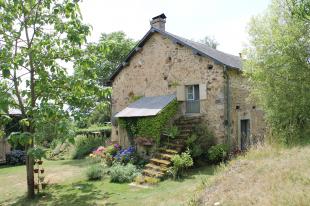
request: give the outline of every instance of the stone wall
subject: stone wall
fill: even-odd
[[[223,66],[217,64],[211,59],[193,54],[192,50],[174,43],[169,39],[155,32],[139,52],[132,57],[130,62],[116,77],[113,82],[112,101],[112,115],[120,111],[133,101],[136,96],[154,96],[171,94],[176,93],[176,88],[178,85],[207,84],[207,98],[200,101],[201,113],[204,118],[206,124],[218,139],[218,142],[223,142],[225,134],[224,123],[224,89]],[[112,132],[112,139],[120,142],[124,145],[128,144],[127,138],[124,130],[117,127],[113,127]],[[207,68],[209,64],[213,65],[212,69]],[[184,110],[184,102],[183,104],[183,112]]]
[[[260,139],[262,139],[265,133],[266,126],[264,120],[264,114],[262,110],[254,103],[256,102],[250,99],[249,92],[249,84],[246,78],[242,74],[242,73],[235,70],[230,70],[229,73],[230,80],[231,102],[231,135],[232,143],[235,148],[240,148],[241,141],[240,137],[241,137],[240,129],[241,129],[240,121],[244,119],[250,119],[250,129],[251,133],[250,142],[253,143]]]

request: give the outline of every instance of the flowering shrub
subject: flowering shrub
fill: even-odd
[[[114,156],[119,152],[121,148],[118,144],[114,144],[107,147],[101,146],[100,146],[89,155],[92,159],[96,159],[97,160],[99,158],[103,159],[108,166],[111,166],[114,159]]]
[[[112,165],[113,161],[115,161],[123,163],[133,162],[135,157],[135,148],[131,146],[127,148],[123,149],[117,144],[116,144],[106,147],[101,146],[99,147],[89,155],[92,159],[98,159],[98,157],[103,159],[109,167],[110,166]]]
[[[25,151],[19,150],[14,150],[10,152],[11,153],[6,154],[6,160],[7,164],[12,165],[26,164],[25,163],[26,159],[26,155]]]
[[[131,146],[125,149],[120,150],[114,157],[117,161],[125,163],[127,163],[131,160],[133,159],[135,152],[135,148]]]

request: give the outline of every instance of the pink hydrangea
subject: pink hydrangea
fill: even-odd
[[[102,152],[103,151],[106,149],[104,146],[99,146],[101,147],[98,147],[96,151]]]

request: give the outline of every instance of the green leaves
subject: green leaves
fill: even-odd
[[[249,78],[252,85],[252,93],[256,101],[258,101],[264,110],[266,115],[266,119],[274,134],[282,139],[286,143],[290,143],[302,137],[307,137],[309,133],[310,123],[309,117],[310,115],[310,84],[309,80],[310,76],[310,64],[307,62],[309,58],[310,32],[310,24],[304,19],[295,17],[291,12],[286,0],[274,0],[267,11],[264,15],[253,18],[249,26],[250,44],[246,51],[247,60],[244,62],[245,74]]]
[[[23,146],[26,146],[32,144],[33,140],[33,135],[32,137],[31,133],[27,132],[13,132],[9,135],[8,139],[9,143],[13,145],[17,145],[19,144]]]
[[[0,114],[0,126],[5,125],[12,121],[12,118],[10,116],[2,114]]]
[[[160,113],[153,117],[128,118],[119,118],[120,126],[126,129],[130,137],[134,137],[138,136],[155,139],[158,144],[159,142],[161,133],[165,131],[164,130],[166,127],[168,121],[174,116],[178,109],[179,105],[177,101],[172,101],[174,102],[169,103]]]
[[[29,149],[27,154],[31,156],[36,160],[40,160],[45,157],[46,153],[46,151],[39,147],[36,147]]]

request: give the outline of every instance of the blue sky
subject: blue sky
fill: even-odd
[[[104,0],[84,0],[81,5],[81,10],[83,14],[84,21],[92,25],[93,29],[90,41],[97,41],[101,32],[107,33],[115,31],[123,31],[131,38],[138,40],[145,34],[150,27],[149,21],[153,17],[162,13],[165,13],[167,17],[166,30],[177,35],[190,39],[201,39],[206,35],[214,37],[220,44],[218,49],[222,51],[237,55],[242,49],[247,42],[247,34],[246,30],[247,24],[252,16],[262,13],[267,7],[271,0],[192,0],[190,1],[180,0]]]

